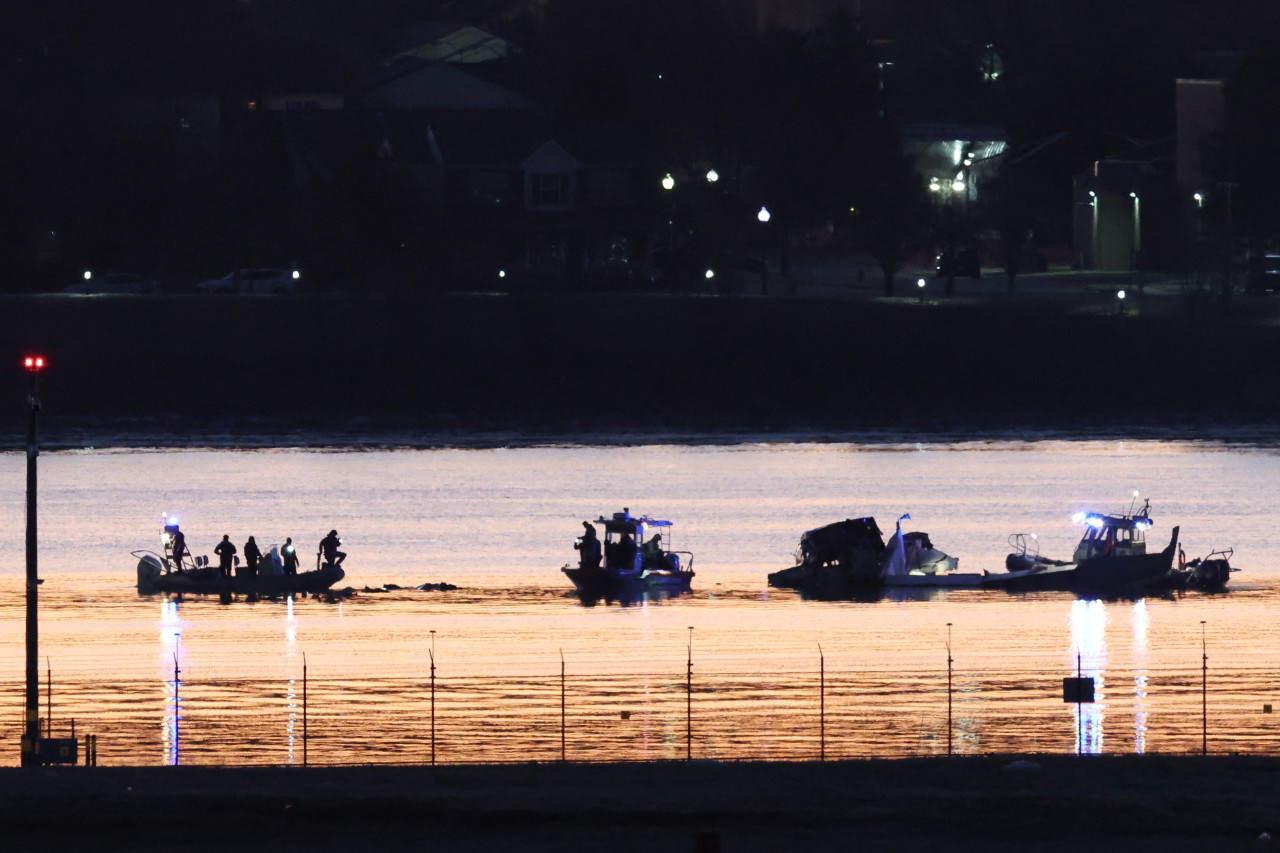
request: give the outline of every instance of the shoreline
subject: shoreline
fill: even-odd
[[[112,427],[101,424],[90,427],[50,427],[42,422],[38,441],[42,452],[72,452],[88,450],[252,450],[287,449],[350,451],[505,449],[576,447],[615,448],[646,446],[719,446],[837,444],[893,449],[927,445],[933,447],[976,444],[1023,445],[1119,441],[1200,444],[1230,446],[1280,446],[1280,423],[1242,426],[1212,430],[1182,426],[1100,426],[1089,429],[958,428],[933,431],[800,429],[790,430],[679,430],[655,429],[562,431],[556,430],[466,430],[434,431],[359,429],[304,429],[251,425],[242,430],[222,429],[199,434],[188,431]],[[25,451],[25,435],[0,436],[0,452]]]
[[[698,839],[725,851],[885,849],[904,850],[1078,849],[1089,844],[1128,849],[1217,850],[1257,846],[1263,834],[1280,833],[1280,811],[1271,784],[1280,772],[1280,759],[1267,757],[990,755],[825,762],[566,764],[234,768],[196,767],[0,769],[0,815],[9,849],[46,849],[55,843],[109,850],[190,849],[404,849],[522,851],[611,849],[617,851],[693,850]]]

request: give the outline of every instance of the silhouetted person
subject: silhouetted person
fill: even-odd
[[[182,567],[182,558],[188,553],[185,542],[185,536],[181,530],[175,529],[173,533],[172,550],[172,554],[175,566],[179,571]]]
[[[230,577],[233,563],[233,558],[237,551],[236,547],[229,541],[229,535],[224,535],[222,541],[215,547],[214,551],[219,557],[219,569],[221,574],[225,577]]]
[[[644,544],[643,549],[642,565],[651,568],[659,568],[661,565],[662,551],[661,546],[661,534],[655,534],[649,541]]]
[[[601,561],[601,547],[595,527],[589,521],[583,521],[584,533],[579,542],[575,543],[575,547],[580,551],[580,568],[585,569],[598,569]]]
[[[259,563],[262,556],[253,536],[249,536],[247,541],[243,547],[247,577],[252,578],[256,577]]]
[[[633,568],[637,547],[633,538],[630,533],[623,533],[617,545],[616,554],[619,568]]]
[[[287,538],[282,550],[283,575],[297,575],[298,557],[296,547],[292,544],[291,538]]]
[[[336,530],[331,530],[327,536],[320,541],[319,550],[323,555],[324,561],[338,567],[346,556],[345,552],[338,551],[338,547],[341,543]]]

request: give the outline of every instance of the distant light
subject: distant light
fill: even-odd
[[[766,223],[770,221],[771,217],[771,213],[766,207],[762,206],[757,214],[757,219],[762,223]]]
[[[662,74],[660,72],[657,76],[658,79],[660,80],[664,79]]]
[[[1130,192],[1129,195],[1131,198],[1138,199],[1138,195],[1134,192]]]
[[[1105,525],[1103,519],[1097,516],[1091,516],[1086,519],[1088,524],[1095,528],[1100,529]]]
[[[87,281],[92,278],[92,272],[89,270],[85,270],[83,274],[83,278]]]
[[[167,519],[167,524],[176,526],[179,522],[177,516],[169,516]]]
[[[926,285],[926,280],[923,278],[919,278],[916,285],[920,288],[924,288]]]
[[[715,273],[713,269],[708,268],[704,274],[704,278],[708,280],[715,278]]]
[[[499,270],[498,275],[499,278],[505,278],[506,274],[505,270]]]
[[[957,193],[965,191],[965,182],[961,180],[957,180],[952,183],[952,190]]]
[[[1038,538],[1037,534],[1031,532],[1030,536],[1033,540],[1037,540]]]
[[[296,280],[300,279],[300,271],[296,269],[292,271],[292,279]]]
[[[1117,293],[1117,298],[1121,300],[1126,299],[1126,292],[1123,290],[1119,290]]]
[[[1072,516],[1072,521],[1075,523],[1083,523],[1087,517],[1084,512],[1078,512]]]
[[[1198,192],[1194,193],[1193,197],[1198,207],[1203,207],[1204,199],[1204,195]]]
[[[45,365],[45,359],[41,356],[27,356],[24,360],[24,365],[27,370],[31,372],[36,372],[42,369]]]
[[[935,192],[939,192],[941,189],[941,184],[937,178],[931,178],[929,185],[930,191]]]
[[[711,183],[717,182],[720,178],[718,172],[714,169],[710,169],[706,174],[706,180]]]
[[[675,185],[675,181],[673,177],[669,172],[663,178],[661,182],[662,187],[666,190],[672,190]]]
[[[1096,192],[1092,191],[1088,191],[1090,192],[1088,193],[1091,198],[1096,198]]]

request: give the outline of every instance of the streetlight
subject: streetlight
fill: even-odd
[[[767,295],[768,291],[768,267],[767,254],[768,234],[764,227],[767,226],[772,217],[771,213],[763,204],[757,213],[756,218],[762,224],[761,249],[761,277],[762,295]]]
[[[1124,301],[1126,298],[1126,292],[1122,289],[1117,291],[1116,297],[1117,299],[1117,305],[1118,313],[1123,314],[1124,312]]]
[[[712,183],[716,183],[721,178],[717,171],[714,168],[709,170],[706,174],[706,178],[707,182]]]
[[[671,173],[666,173],[661,182],[662,189],[669,191],[675,188],[675,180]]]
[[[29,413],[27,436],[27,502],[26,533],[26,655],[25,722],[21,753],[21,766],[38,766],[40,762],[38,750],[41,733],[39,718],[38,631],[38,587],[40,583],[37,570],[37,460],[38,454],[37,417],[40,406],[38,394],[38,375],[47,364],[42,355],[27,355],[24,360],[24,366],[30,376]]]
[[[1095,191],[1089,191],[1090,203],[1092,210],[1092,236],[1091,240],[1092,268],[1096,270],[1100,267],[1099,260],[1100,255],[1099,244],[1099,201]]]
[[[1133,202],[1133,243],[1131,268],[1139,273],[1138,282],[1138,295],[1141,296],[1143,292],[1143,282],[1141,276],[1141,233],[1140,196],[1135,192],[1129,192]]]
[[[923,278],[918,278],[917,283],[920,304],[923,304],[925,295],[926,280]]]

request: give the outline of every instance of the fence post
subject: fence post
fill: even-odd
[[[820,761],[825,761],[825,666],[822,648],[819,642],[818,646],[820,655]]]
[[[308,672],[306,658],[306,654],[304,651],[303,656],[302,686],[303,690],[302,700],[303,710],[303,766],[308,766]]]
[[[692,637],[694,629],[691,625],[688,629],[689,633],[687,656],[686,713],[687,730],[686,735],[686,761],[691,761],[692,730],[691,721],[692,670]]]
[[[1205,620],[1200,621],[1202,629],[1202,755],[1207,755],[1207,643],[1205,633]]]
[[[565,675],[565,663],[562,648],[560,654],[561,710],[561,762],[566,761],[566,698]]]
[[[952,719],[952,670],[953,660],[951,652],[951,633],[952,623],[948,622],[947,646],[947,754],[952,755],[953,724]]]
[[[436,632],[433,628],[430,632],[431,639],[430,660],[430,709],[431,731],[431,765],[436,765],[436,735],[435,712],[436,669],[434,656],[435,636]]]
[[[180,743],[179,732],[181,713],[179,690],[180,690],[180,670],[176,650],[173,655],[174,661],[174,689],[173,736],[172,756],[174,766],[178,766],[180,762]]]

